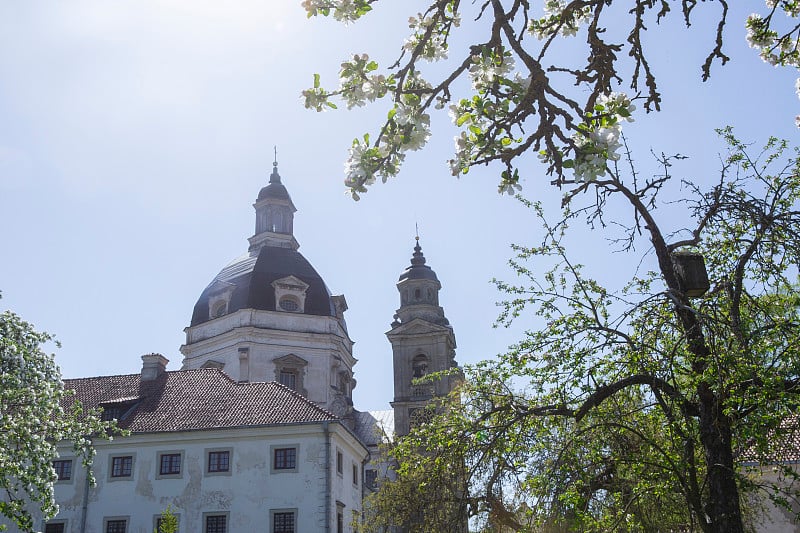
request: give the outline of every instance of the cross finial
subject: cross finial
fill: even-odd
[[[415,222],[415,234],[416,232],[415,240],[418,241],[419,241],[419,231],[418,224],[419,223]]]
[[[278,146],[274,145],[274,157],[273,168],[272,172],[270,176],[270,183],[280,183],[280,177],[278,172],[277,151],[277,147]]]

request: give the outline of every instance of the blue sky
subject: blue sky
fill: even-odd
[[[388,109],[384,103],[353,112],[315,113],[304,109],[299,95],[318,71],[332,88],[340,61],[352,53],[365,52],[382,61],[393,59],[407,30],[406,21],[423,3],[387,3],[361,23],[346,27],[327,20],[307,20],[298,0],[249,1],[173,0],[44,2],[35,1],[0,3],[0,221],[4,227],[0,265],[1,304],[62,340],[56,357],[65,377],[138,372],[142,353],[161,352],[179,369],[184,332],[199,293],[228,261],[244,252],[255,223],[252,202],[270,174],[274,145],[278,146],[281,175],[296,205],[295,232],[301,248],[335,294],[345,293],[350,309],[346,315],[357,358],[355,404],[362,409],[386,408],[391,397],[391,350],[385,335],[399,300],[394,284],[410,258],[416,222],[426,257],[444,285],[440,299],[457,335],[459,362],[468,363],[496,355],[536,321],[527,319],[511,330],[492,329],[498,295],[489,281],[494,277],[512,279],[507,264],[510,243],[536,243],[542,234],[533,217],[511,198],[496,195],[497,169],[478,168],[458,180],[446,169],[455,132],[444,114],[433,120],[433,137],[424,153],[411,153],[400,176],[386,185],[377,185],[357,204],[344,195],[343,164],[351,139],[375,128]],[[732,5],[727,36],[728,66],[715,66],[711,82],[700,83],[700,64],[711,43],[700,22],[687,31],[677,21],[651,27],[652,59],[664,97],[662,113],[641,115],[625,130],[639,160],[647,166],[649,150],[688,154],[682,175],[697,181],[715,179],[722,147],[712,129],[731,123],[745,140],[761,142],[770,134],[796,140],[793,118],[800,109],[794,90],[795,73],[766,66],[744,42],[744,17],[763,4]],[[638,266],[645,247],[632,256],[611,255],[601,233],[578,228],[573,242],[580,261],[592,265],[594,276],[615,283]],[[557,211],[559,197],[533,156],[522,165],[524,193]],[[680,216],[665,225],[682,228]]]

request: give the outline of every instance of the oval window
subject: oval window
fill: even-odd
[[[290,312],[296,312],[299,310],[299,306],[296,300],[292,298],[288,297],[284,297],[279,300],[279,305],[282,310]]]
[[[222,301],[216,304],[214,307],[212,314],[212,318],[217,318],[222,316],[226,314],[227,310],[227,302]]]

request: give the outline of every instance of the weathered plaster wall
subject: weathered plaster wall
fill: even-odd
[[[353,511],[360,513],[361,505],[362,462],[367,452],[339,423],[329,424],[330,462],[326,470],[327,451],[324,425],[316,424],[141,435],[98,442],[94,470],[97,486],[89,488],[85,533],[102,533],[105,518],[123,517],[128,519],[128,533],[152,533],[156,518],[169,504],[180,519],[179,532],[203,532],[203,513],[227,513],[229,532],[271,531],[270,509],[297,509],[297,532],[325,531],[326,505],[332,532],[336,530],[337,501],[344,510],[347,532]],[[56,497],[61,509],[56,519],[67,521],[66,532],[79,533],[86,474],[76,460],[71,481],[56,483]],[[275,472],[271,467],[271,447],[297,447],[297,469],[293,472]],[[229,474],[210,474],[205,471],[208,449],[231,449],[231,468]],[[181,472],[178,477],[159,477],[158,456],[165,452],[183,454]],[[112,480],[109,473],[113,455],[134,455],[133,477]],[[339,476],[336,470],[336,451],[342,452],[343,472]],[[358,482],[353,484],[352,465],[358,465]],[[326,475],[330,480],[330,498],[325,497]],[[70,447],[64,447],[62,458],[70,458]]]

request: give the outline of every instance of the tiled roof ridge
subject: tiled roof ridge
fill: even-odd
[[[130,374],[120,374],[108,375],[94,376],[90,376],[75,378],[62,378],[62,382],[65,384],[68,382],[80,382],[91,380],[95,380],[101,378],[105,379],[110,378],[126,378],[137,377],[141,375],[138,373],[134,373]]]
[[[90,376],[75,378],[62,378],[62,382],[66,384],[68,382],[84,382],[90,380],[104,379],[121,378],[140,378],[141,372],[136,373]],[[199,373],[216,373],[220,374],[233,384],[237,384],[237,382],[233,380],[219,368],[200,368],[196,369],[187,369],[165,370],[164,374]]]
[[[279,388],[289,393],[296,398],[308,403],[315,408],[322,414],[331,418],[338,420],[341,418],[326,409],[318,405],[307,398],[300,394],[296,391],[286,386],[279,382],[273,380],[265,383],[273,384]]]

